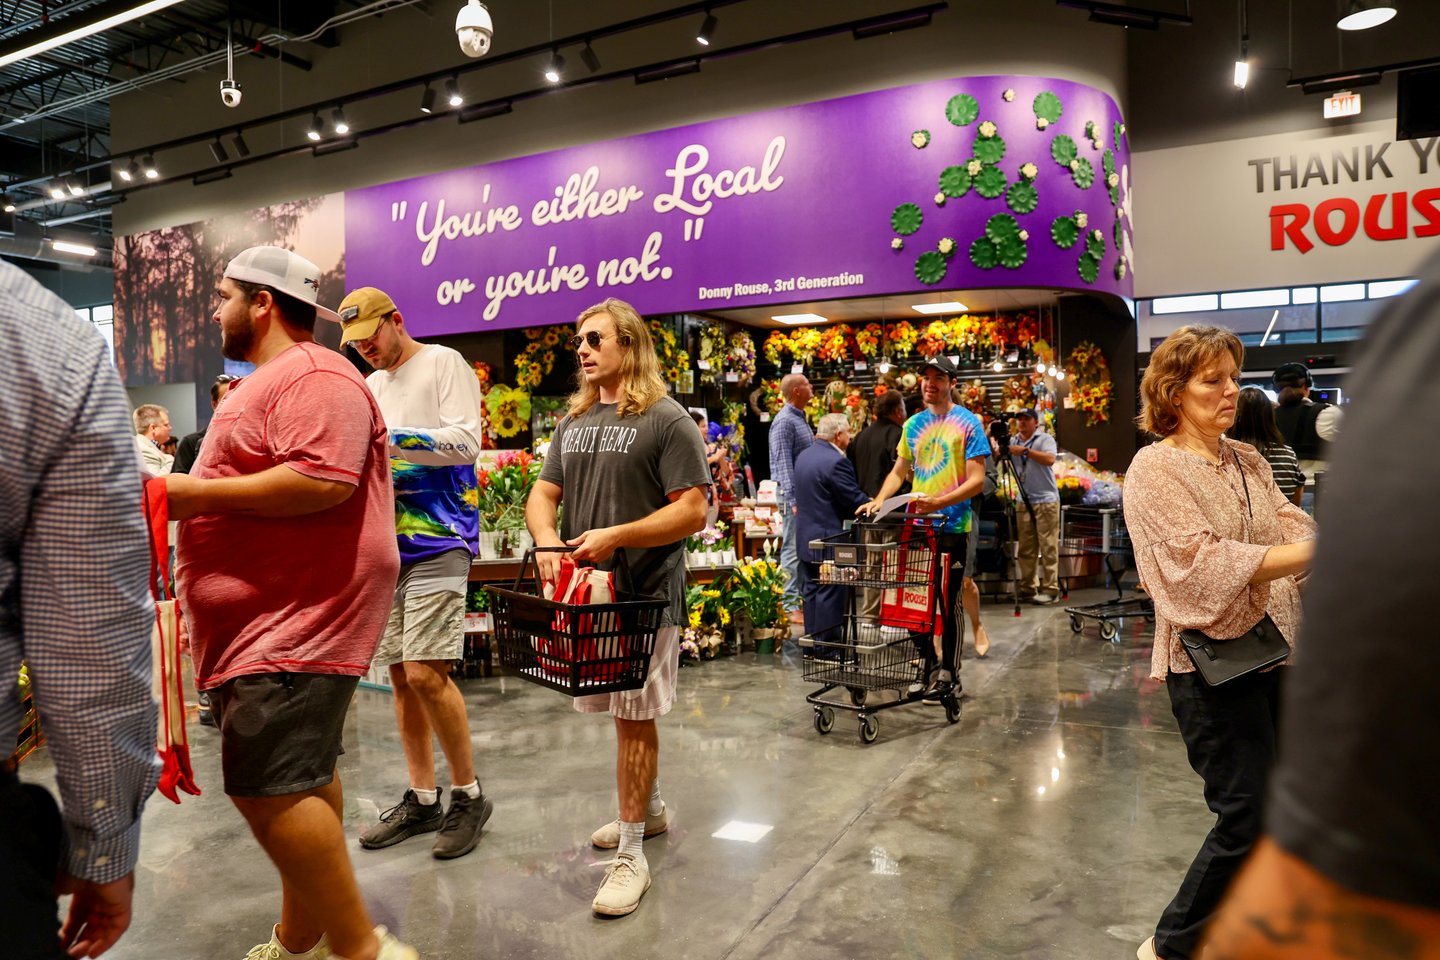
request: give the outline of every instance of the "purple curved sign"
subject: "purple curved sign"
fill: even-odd
[[[1119,110],[1106,94],[1078,83],[1048,78],[997,76],[946,80],[703,123],[350,191],[345,196],[346,284],[378,286],[392,295],[417,335],[437,335],[565,322],[607,295],[626,299],[648,315],[944,289],[1027,287],[1084,289],[1130,297],[1129,151]]]

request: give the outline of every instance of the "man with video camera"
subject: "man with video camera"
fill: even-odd
[[[1018,594],[1020,599],[1042,605],[1054,603],[1059,598],[1058,567],[1058,548],[1060,521],[1060,499],[1053,468],[1056,461],[1058,448],[1053,437],[1038,430],[1038,416],[1032,407],[1015,414],[1017,432],[1011,437],[1000,419],[992,422],[992,439],[998,456],[1002,446],[1007,448],[1017,480],[1023,492],[1015,511],[1018,548]]]

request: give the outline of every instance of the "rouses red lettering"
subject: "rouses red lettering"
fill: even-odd
[[[1410,236],[1421,238],[1440,236],[1440,186],[1419,191],[1412,196],[1403,191],[1389,194],[1376,194],[1366,199],[1363,217],[1359,202],[1348,197],[1331,198],[1316,204],[1313,209],[1305,204],[1276,204],[1269,209],[1271,250],[1280,251],[1291,245],[1303,255],[1316,246],[1305,228],[1310,227],[1315,237],[1331,246],[1341,246],[1353,239],[1362,225],[1367,238],[1377,241],[1403,240]],[[1387,198],[1390,202],[1391,214],[1388,226],[1381,222]],[[1412,206],[1419,220],[1411,227],[1408,211]]]
[[[1358,204],[1353,199],[1341,197],[1323,201],[1315,207],[1314,225],[1317,236],[1328,245],[1339,246],[1349,241],[1355,234],[1360,222],[1360,212]],[[1338,210],[1342,215],[1340,230],[1333,229],[1330,222],[1330,215]]]
[[[1270,212],[1272,250],[1283,250],[1287,236],[1302,254],[1313,248],[1314,243],[1305,236],[1303,229],[1310,219],[1310,210],[1305,204],[1282,204],[1272,206]]]

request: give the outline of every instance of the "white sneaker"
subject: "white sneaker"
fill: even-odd
[[[596,848],[607,849],[619,848],[620,840],[620,821],[616,819],[596,830],[591,836],[592,843]],[[670,820],[668,807],[662,800],[662,812],[657,816],[652,817],[647,814],[643,835],[644,840],[667,832]]]
[[[383,926],[379,925],[375,928],[374,933],[380,942],[376,960],[420,960],[420,956],[414,948],[400,941]]]
[[[308,951],[300,953],[293,953],[285,949],[278,938],[278,923],[272,930],[272,936],[268,943],[258,944],[246,954],[244,960],[330,960],[332,955],[325,934],[318,943]]]
[[[627,853],[618,855],[614,860],[608,862],[605,877],[592,903],[594,913],[610,916],[624,916],[633,912],[650,885],[650,873],[648,863]]]

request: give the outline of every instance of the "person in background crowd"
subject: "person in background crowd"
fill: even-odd
[[[799,572],[795,533],[795,492],[793,486],[793,468],[798,455],[813,442],[814,438],[803,413],[813,394],[811,384],[803,374],[791,373],[781,379],[781,394],[786,401],[771,423],[768,435],[771,479],[777,483],[777,504],[782,520],[782,536],[779,564],[789,575],[784,594],[784,605],[794,623],[801,605]]]
[[[481,393],[473,371],[457,351],[437,344],[420,344],[409,335],[404,317],[387,294],[370,286],[351,291],[340,305],[341,345],[349,344],[375,370],[365,380],[387,424],[401,570],[384,634],[372,665],[388,668],[409,784],[400,801],[359,836],[365,849],[381,849],[419,834],[439,831],[431,850],[435,858],[452,860],[473,850],[494,807],[477,780],[464,697],[450,676],[451,662],[463,659],[465,598],[471,562],[478,550],[478,481],[474,463],[479,454]],[[438,738],[452,775],[449,811],[445,810],[437,784],[433,741]]]
[[[843,413],[822,415],[818,425],[816,442],[802,452],[795,464],[794,475],[797,508],[796,529],[806,633],[817,640],[835,642],[845,614],[846,587],[841,583],[822,584],[819,579],[819,566],[826,553],[810,549],[810,542],[843,533],[845,521],[855,518],[857,509],[871,500],[856,483],[855,470],[844,454],[851,441],[849,421]]]
[[[846,454],[855,469],[857,483],[869,498],[875,498],[895,464],[906,411],[905,399],[897,389],[891,389],[877,398],[874,405],[872,422],[864,427],[850,442]],[[874,621],[878,615],[883,593],[880,588],[861,589],[859,614],[863,619]],[[871,542],[879,542],[884,536],[883,531],[867,529],[861,535]],[[875,569],[870,572],[876,579],[883,575],[883,570]],[[896,493],[909,493],[908,481]],[[883,560],[877,566],[883,566]]]
[[[1203,681],[1180,640],[1180,630],[1196,629],[1218,640],[1240,637],[1268,616],[1293,647],[1300,624],[1300,582],[1313,554],[1314,521],[1279,493],[1267,463],[1253,447],[1224,437],[1234,423],[1244,349],[1233,331],[1213,326],[1186,326],[1172,333],[1153,353],[1142,380],[1140,428],[1163,439],[1137,452],[1126,477],[1124,511],[1140,575],[1154,603],[1156,620],[1151,676],[1165,682],[1191,766],[1204,782],[1206,803],[1218,818],[1150,938],[1136,951],[1140,960],[1199,958],[1201,932],[1260,833],[1265,782],[1275,759],[1281,667],[1247,673],[1213,688]]]
[[[1015,505],[1017,527],[1020,598],[1038,604],[1053,604],[1059,596],[1058,558],[1060,523],[1060,500],[1054,470],[1058,449],[1053,436],[1038,430],[1038,413],[1031,407],[1016,414],[1017,432],[1011,437],[1008,452],[1016,474],[1026,493],[1030,507],[1020,498]]]
[[[961,655],[960,630],[961,591],[975,591],[972,624],[977,625],[975,642],[978,656],[988,652],[989,641],[979,620],[979,591],[966,575],[973,564],[976,539],[970,500],[983,490],[986,458],[991,454],[982,423],[972,412],[954,403],[951,391],[959,371],[945,355],[937,355],[922,364],[920,381],[925,408],[908,418],[903,426],[896,464],[873,500],[859,509],[871,516],[911,478],[916,495],[910,505],[916,513],[943,513],[938,539],[938,553],[935,590],[942,596],[942,647],[938,661],[929,642],[920,651],[931,665],[925,689],[926,699],[941,700],[947,695],[961,695],[960,668]],[[963,602],[967,614],[971,609],[968,595]]]
[[[386,428],[380,411],[352,363],[313,341],[316,314],[338,323],[338,315],[316,304],[319,271],[313,263],[281,247],[249,247],[229,262],[219,286],[216,313],[225,357],[255,364],[254,372],[234,384],[191,473],[167,476],[171,518],[180,521],[177,570],[181,605],[190,624],[198,685],[208,691],[220,732],[223,787],[280,873],[283,894],[280,921],[249,957],[366,960],[418,960],[417,952],[371,921],[349,861],[342,821],[343,797],[336,767],[345,719],[360,676],[366,672],[381,637],[399,571]]]
[[[124,390],[97,329],[12,264],[0,261],[0,330],[7,347],[0,355],[0,437],[7,448],[27,452],[0,465],[0,633],[0,738],[7,756],[17,743],[23,717],[18,675],[24,661],[60,788],[63,816],[44,787],[21,783],[11,766],[0,763],[0,919],[6,957],[42,960],[101,955],[117,942],[129,927],[144,804],[157,782],[161,767],[155,750],[156,706],[151,693],[151,630],[156,611],[147,586],[149,562],[140,480]],[[57,893],[72,895],[63,929],[57,917]]]
[[[709,482],[704,446],[684,408],[668,395],[646,324],[630,304],[610,298],[580,313],[573,343],[580,367],[567,414],[557,425],[549,453],[527,503],[526,521],[538,547],[572,546],[574,560],[604,563],[623,548],[636,595],[667,599],[643,690],[575,698],[577,711],[612,714],[617,734],[617,777],[620,817],[592,833],[592,844],[603,849],[618,848],[591,907],[598,915],[621,916],[633,912],[652,881],[641,841],[668,830],[669,814],[659,791],[657,718],[669,712],[674,702],[678,670],[680,625],[686,622],[684,539],[703,528],[706,512],[704,489]],[[541,553],[536,556],[541,579],[553,585],[560,569],[559,553]],[[556,530],[557,513],[563,500],[563,529]]]
[[[711,505],[711,510],[707,515],[707,523],[711,521],[716,512],[715,508],[720,499],[720,491],[719,476],[722,468],[728,468],[724,449],[721,444],[709,442],[709,436],[705,414],[697,410],[690,410],[690,414],[696,425],[705,446],[707,463],[711,476],[711,483],[706,489],[707,502]]]
[[[170,417],[167,408],[154,404],[143,404],[134,410],[135,449],[139,458],[140,469],[154,476],[163,476],[171,472],[174,458],[163,451],[160,446],[171,438]]]
[[[1277,393],[1276,422],[1285,443],[1294,450],[1300,467],[1313,487],[1317,477],[1327,472],[1327,445],[1339,435],[1341,416],[1340,407],[1310,399],[1313,382],[1307,367],[1299,362],[1280,365],[1272,374],[1272,385]],[[1306,496],[1306,506],[1313,512],[1313,488]]]
[[[1440,383],[1432,367],[1440,352],[1440,256],[1419,269],[1420,283],[1375,320],[1346,388],[1357,401],[1327,479],[1327,508],[1346,521],[1329,528],[1319,546],[1305,601],[1304,654],[1289,671],[1280,725],[1279,761],[1272,777],[1262,837],[1208,930],[1207,956],[1228,960],[1392,960],[1440,957],[1440,834],[1434,823],[1435,798],[1440,797],[1440,753],[1433,673],[1415,659],[1433,646],[1434,577],[1427,573],[1428,550],[1440,537],[1440,512],[1431,504],[1433,479],[1440,470],[1440,448],[1432,443],[1396,444],[1394,424],[1408,411],[1440,409]]]
[[[206,432],[204,428],[182,438],[179,443],[172,472],[188,474],[197,457]],[[217,409],[230,385],[236,378],[227,374],[222,374],[216,377],[210,388],[210,402],[212,413]]]
[[[1301,502],[1306,479],[1298,464],[1295,452],[1286,444],[1276,424],[1273,403],[1258,387],[1244,387],[1237,397],[1235,422],[1225,434],[1231,439],[1255,447],[1270,465],[1275,482],[1284,496],[1298,506]]]

